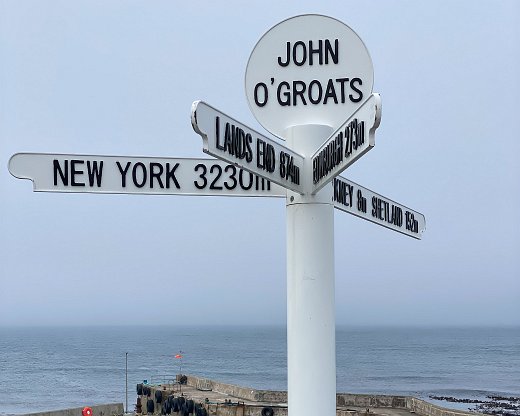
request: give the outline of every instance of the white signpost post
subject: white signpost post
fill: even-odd
[[[306,194],[299,195],[288,192],[287,203],[287,314],[288,373],[288,407],[290,416],[332,416],[336,414],[334,227],[332,188],[317,191],[337,174],[374,145],[373,133],[379,124],[381,108],[378,95],[372,95],[373,79],[372,61],[364,44],[352,29],[335,19],[318,15],[304,15],[291,18],[276,25],[263,36],[252,51],[247,67],[245,80],[246,94],[250,108],[261,125],[272,133],[286,139],[288,146],[306,158],[303,172]],[[340,127],[340,132],[330,134]],[[352,119],[358,112],[360,117]],[[312,396],[320,400],[309,400]]]
[[[246,95],[252,112],[263,127],[276,136],[287,140],[285,145],[257,132],[201,101],[194,102],[192,108],[192,127],[203,138],[203,151],[222,160],[196,159],[37,154],[19,153],[10,158],[9,169],[14,176],[33,180],[35,191],[197,195],[254,196],[286,197],[287,239],[287,329],[288,359],[288,408],[290,416],[332,416],[336,414],[334,227],[334,208],[420,240],[425,228],[425,219],[423,215],[337,175],[375,146],[375,132],[381,121],[381,98],[373,92],[373,64],[364,44],[352,29],[335,19],[319,15],[302,15],[285,20],[268,31],[255,46],[248,61],[245,78]]]

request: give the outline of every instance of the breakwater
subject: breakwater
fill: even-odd
[[[112,403],[110,404],[105,404],[89,406],[92,411],[92,416],[122,416],[124,413],[123,403]],[[19,416],[82,416],[84,407],[77,407],[79,408],[74,408],[58,410],[52,410],[43,412],[31,413]]]
[[[287,392],[274,390],[262,390],[225,383],[191,375],[177,376],[175,382],[153,385],[137,385],[138,395],[136,409],[137,413],[145,415],[160,414],[207,416],[287,416]],[[336,397],[336,416],[406,416],[415,414],[421,416],[474,416],[480,413],[470,412],[445,408],[410,396],[379,395],[339,393]],[[320,400],[316,397],[309,400]]]

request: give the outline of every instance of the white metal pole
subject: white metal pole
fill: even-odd
[[[288,354],[288,416],[336,416],[335,313],[334,233],[334,208],[332,202],[332,186],[327,186],[316,195],[301,195],[288,191],[286,208],[287,238],[287,332]],[[309,158],[332,132],[330,126],[316,125],[303,125],[289,128],[285,135],[289,148]],[[306,179],[310,180],[312,169],[311,161],[307,159],[303,172],[307,172]]]
[[[126,413],[128,413],[128,352],[126,352],[125,355],[125,383],[126,401],[125,400],[126,407]]]

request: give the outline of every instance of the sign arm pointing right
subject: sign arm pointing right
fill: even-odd
[[[325,141],[311,157],[312,165],[312,175],[311,182],[314,187],[311,194],[315,194],[334,178],[342,172],[372,148],[375,146],[375,130],[379,127],[381,119],[381,99],[379,94],[373,93],[361,106],[354,114],[349,117],[345,123],[340,127],[328,138]]]

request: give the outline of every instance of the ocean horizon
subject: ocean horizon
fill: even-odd
[[[128,352],[128,409],[133,410],[136,399],[135,386],[145,380],[182,373],[196,375],[223,382],[258,389],[287,390],[286,329],[284,325],[230,326],[121,326],[87,326],[26,326],[0,327],[0,382],[4,394],[0,395],[0,416],[115,402],[125,403],[125,359]],[[337,325],[336,333],[337,392],[404,395],[413,396],[447,407],[468,410],[468,403],[438,401],[439,397],[485,400],[489,396],[520,397],[520,326],[488,327],[346,326]],[[180,351],[183,359],[174,358]]]

